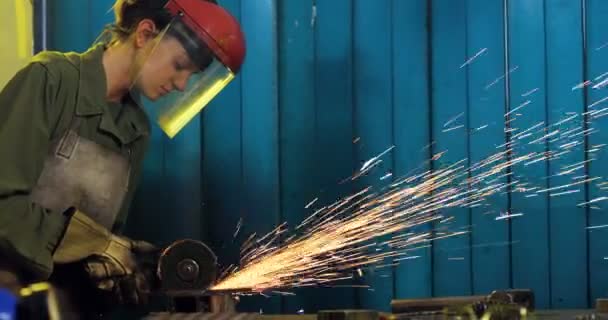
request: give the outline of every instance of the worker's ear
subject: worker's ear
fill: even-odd
[[[138,23],[137,27],[134,32],[135,42],[135,47],[140,48],[144,47],[147,43],[156,37],[159,33],[155,23],[150,19],[143,19]]]

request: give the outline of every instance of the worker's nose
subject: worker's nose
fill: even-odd
[[[182,73],[178,74],[176,78],[174,79],[173,84],[174,88],[179,91],[182,92],[185,90],[191,73],[187,72],[188,73]]]

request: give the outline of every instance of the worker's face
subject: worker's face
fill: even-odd
[[[142,49],[144,54],[138,55],[140,59],[146,59],[137,63],[141,66],[136,82],[137,87],[141,93],[149,99],[153,101],[175,90],[180,91],[184,91],[191,75],[199,70],[189,57],[186,51],[176,38],[169,36],[164,36],[161,40],[151,41]]]

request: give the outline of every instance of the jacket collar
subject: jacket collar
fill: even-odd
[[[79,84],[76,111],[76,116],[88,116],[101,115],[101,120],[99,125],[99,129],[114,136],[123,144],[129,144],[141,136],[149,134],[148,130],[147,119],[143,111],[130,96],[119,106],[109,104],[106,99],[107,86],[106,81],[106,76],[102,61],[103,55],[105,48],[105,44],[98,44],[81,54],[76,54],[71,57],[74,60],[78,60],[79,66]],[[132,108],[141,115],[129,117],[130,125],[123,128],[119,128],[109,109],[117,107],[126,108]]]

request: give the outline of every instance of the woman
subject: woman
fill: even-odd
[[[160,107],[157,119],[163,130],[172,137],[225,86],[232,80],[243,62],[245,51],[243,35],[236,20],[216,4],[201,0],[118,0],[114,6],[116,22],[111,31],[111,40],[97,44],[83,54],[47,52],[37,55],[30,64],[17,73],[0,93],[0,287],[9,287],[16,290],[24,283],[47,279],[53,271],[54,264],[79,263],[98,288],[113,292],[125,302],[139,302],[146,291],[146,283],[137,254],[154,251],[153,245],[116,235],[124,223],[140,172],[149,137],[149,120],[139,104],[140,98],[147,98]],[[171,92],[179,92],[177,99]]]

